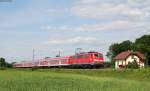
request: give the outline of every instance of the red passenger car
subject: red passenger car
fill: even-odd
[[[65,66],[69,65],[69,56],[64,56],[66,57],[61,57],[51,58],[47,58],[46,60],[48,63],[49,68],[51,66]]]

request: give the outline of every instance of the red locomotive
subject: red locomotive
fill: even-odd
[[[35,62],[31,61],[26,61],[18,63],[15,63],[13,66],[13,67],[18,68],[22,68],[37,67],[55,67],[64,66],[68,67],[73,66],[88,66],[103,65],[104,61],[104,59],[102,53],[98,52],[86,52],[84,53],[80,53],[70,56],[61,57],[51,58],[46,58],[33,61]]]

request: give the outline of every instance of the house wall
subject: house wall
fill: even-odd
[[[125,65],[126,64],[125,60],[116,60],[115,63],[115,68],[119,68],[119,65]]]

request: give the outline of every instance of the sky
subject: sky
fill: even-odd
[[[114,43],[121,42],[127,40],[135,41],[135,39],[140,37],[146,34],[150,34],[150,0],[0,0],[0,56],[6,58],[6,61],[10,62],[15,61],[30,60],[32,59],[33,49],[35,50],[35,58],[37,59],[45,57],[53,57],[58,54],[58,51],[61,51],[62,56],[70,55],[74,54],[76,48],[81,48],[85,51],[97,51],[101,52],[105,55],[108,50],[109,46]]]

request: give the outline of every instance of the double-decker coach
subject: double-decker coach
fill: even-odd
[[[20,68],[26,68],[33,67],[34,66],[34,62],[30,61],[24,61],[20,62],[13,64],[13,67]]]
[[[64,56],[66,57],[62,57],[50,58],[46,58],[47,63],[48,61],[48,66],[68,66],[69,64],[69,56]]]

